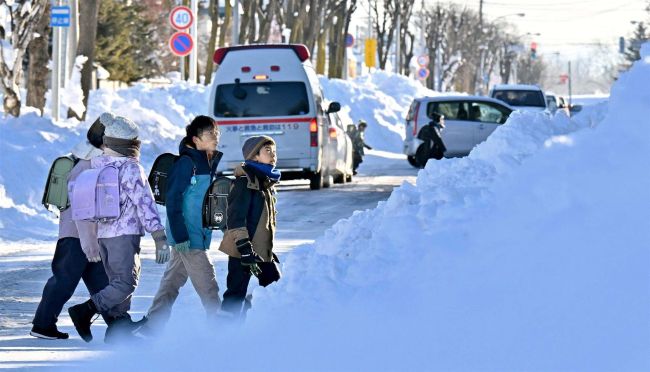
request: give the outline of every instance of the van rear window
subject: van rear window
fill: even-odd
[[[217,87],[214,111],[215,117],[249,117],[272,116],[289,116],[304,115],[309,113],[309,103],[305,84],[301,82],[253,82],[255,83],[223,84]]]
[[[543,95],[541,91],[525,90],[502,90],[498,91],[494,91],[493,98],[495,98],[505,102],[513,106],[525,106],[542,107],[546,107]]]

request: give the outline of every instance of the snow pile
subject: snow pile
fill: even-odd
[[[294,250],[284,262],[285,276],[280,284],[256,292],[255,311],[249,315],[251,335],[265,340],[282,333],[282,349],[290,350],[303,358],[324,369],[555,370],[647,370],[650,366],[650,317],[647,310],[650,306],[650,176],[647,164],[650,154],[650,43],[643,46],[644,57],[614,85],[608,106],[602,105],[571,122],[561,114],[549,119],[542,114],[516,113],[468,157],[431,162],[419,173],[417,187],[405,184],[375,210],[361,212],[338,223],[313,245]]]

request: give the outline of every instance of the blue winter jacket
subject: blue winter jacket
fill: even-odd
[[[216,150],[210,165],[205,151],[201,151],[188,147],[181,143],[179,150],[180,156],[173,165],[167,182],[166,211],[167,216],[166,233],[168,240],[168,244],[172,245],[190,240],[190,249],[209,249],[212,231],[202,227],[202,206],[205,194],[213,179],[219,162],[223,154]]]

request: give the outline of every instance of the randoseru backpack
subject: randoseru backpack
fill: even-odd
[[[166,203],[167,183],[169,175],[174,164],[181,156],[168,153],[163,153],[156,158],[149,174],[148,179],[156,204],[165,205]],[[194,167],[194,172],[196,172],[196,167]]]
[[[103,167],[89,169],[85,170],[78,175],[71,187],[72,192],[71,196],[72,220],[98,221],[106,221],[115,219],[120,216],[120,198],[119,175],[119,169],[111,164]]]
[[[206,192],[203,204],[203,211],[202,215],[203,227],[208,229],[225,231],[227,226],[228,196],[234,184],[235,178],[227,176],[220,176],[213,181]]]
[[[68,195],[68,177],[73,167],[79,161],[71,155],[56,158],[50,168],[42,199],[42,203],[46,209],[50,210],[50,207],[55,207],[60,211],[67,209],[70,205]]]

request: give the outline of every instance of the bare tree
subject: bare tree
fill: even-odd
[[[399,35],[395,35],[397,27],[398,14],[402,25],[408,25],[414,3],[414,0],[383,0],[382,4],[383,6],[382,12],[379,11],[378,0],[370,2],[371,11],[374,13],[373,24],[377,37],[377,50],[379,58],[379,67],[384,70],[394,38],[400,37],[402,44],[406,36],[407,27],[403,27]]]
[[[206,65],[204,79],[206,85],[209,85],[211,83],[211,79],[214,67],[213,56],[216,46],[217,36],[217,32],[219,28],[219,17],[218,0],[210,0],[209,7],[211,22],[212,25],[208,45],[208,49]]]
[[[0,0],[0,6],[6,7],[11,18],[11,44],[7,43],[3,40],[0,40],[0,78],[4,94],[3,103],[4,112],[16,117],[20,115],[21,105],[19,90],[21,83],[23,72],[23,58],[30,42],[34,37],[34,32],[39,20],[45,11],[48,0],[35,0],[31,2],[14,2],[8,3],[4,0]]]
[[[68,109],[68,117],[76,117],[80,120],[85,120],[86,117],[89,95],[92,85],[92,78],[95,55],[95,45],[97,30],[97,25],[99,9],[99,0],[85,0],[79,2],[79,40],[77,50],[77,56],[85,56],[88,57],[81,70],[81,86],[83,93],[83,104],[85,108],[84,112],[79,118],[73,110]]]
[[[29,61],[26,102],[28,106],[34,107],[39,109],[42,116],[45,105],[45,95],[47,88],[48,70],[47,65],[49,60],[48,45],[50,26],[49,27],[51,4],[47,2],[44,10],[34,30],[35,36],[28,46]]]

